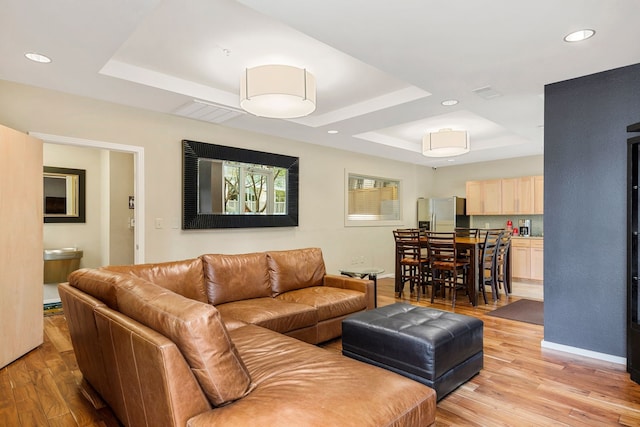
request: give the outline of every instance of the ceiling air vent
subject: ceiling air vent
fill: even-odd
[[[493,99],[502,96],[502,94],[491,87],[490,86],[486,86],[484,87],[478,88],[473,90],[474,93],[484,99],[487,100]]]
[[[209,102],[198,100],[193,100],[176,109],[173,113],[174,114],[188,118],[214,123],[222,123],[240,115],[245,114],[245,112],[241,110],[237,110],[230,107],[217,105]]]

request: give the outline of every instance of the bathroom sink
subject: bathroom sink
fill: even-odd
[[[55,249],[45,249],[43,257],[45,261],[66,260],[71,259],[80,259],[83,255],[83,251],[76,248],[57,248]]]

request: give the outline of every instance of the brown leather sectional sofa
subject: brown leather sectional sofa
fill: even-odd
[[[236,255],[206,255],[190,260],[157,264],[118,266],[78,270],[59,289],[79,367],[83,374],[83,393],[90,398],[97,392],[125,426],[427,426],[434,423],[436,399],[433,389],[391,372],[312,345],[341,335],[342,319],[353,313],[372,308],[374,295],[371,282],[326,274],[321,250],[305,249]]]

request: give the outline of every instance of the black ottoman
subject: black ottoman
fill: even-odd
[[[479,372],[483,366],[483,322],[476,318],[435,309],[400,303],[358,313],[348,317],[342,323],[342,342],[343,354],[352,358],[385,368],[422,383],[436,390],[438,401]]]

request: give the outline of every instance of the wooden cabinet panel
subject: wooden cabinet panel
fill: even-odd
[[[534,177],[528,176],[530,177],[522,177],[517,179],[518,185],[518,213],[523,214],[532,214],[534,211]]]
[[[484,201],[483,211],[485,215],[496,215],[501,213],[501,180],[497,180],[483,181],[483,203]]]
[[[467,215],[493,215],[500,214],[501,210],[501,179],[496,180],[478,181],[470,181],[466,182],[466,211]]]
[[[512,238],[511,255],[511,261],[512,277],[522,279],[543,280],[543,248],[544,242],[542,239]]]
[[[531,271],[530,278],[536,280],[544,280],[543,269],[543,240],[531,240]]]
[[[527,279],[530,278],[531,270],[531,252],[530,241],[527,239],[516,239],[518,238],[512,240],[511,253],[511,265],[512,277]]]
[[[483,214],[482,181],[467,181],[466,184],[466,215],[479,215]]]
[[[532,214],[534,211],[534,177],[528,177],[510,178],[501,180],[501,189],[502,193],[501,198],[501,214]]]
[[[543,214],[544,208],[544,176],[534,176],[534,214]]]
[[[466,181],[467,215],[527,215],[543,213],[544,183],[543,176],[527,176],[523,177],[478,181]]]
[[[501,213],[506,214],[514,214],[518,213],[518,194],[517,196],[518,188],[518,183],[517,179],[514,178],[510,179],[501,179],[501,189],[502,193],[501,198],[501,204],[502,206]]]

